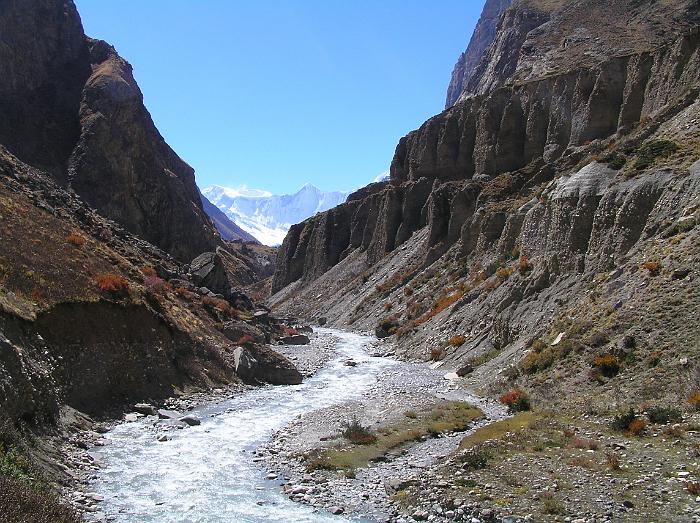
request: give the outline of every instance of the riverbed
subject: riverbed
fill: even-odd
[[[94,519],[124,522],[310,522],[375,520],[366,516],[377,512],[359,510],[335,516],[320,505],[293,502],[283,491],[281,486],[294,475],[292,470],[280,470],[276,461],[277,475],[270,473],[269,452],[278,453],[273,442],[289,427],[299,428],[307,418],[313,435],[315,419],[327,419],[326,412],[349,413],[348,407],[361,405],[364,397],[382,397],[383,383],[387,376],[415,375],[414,369],[402,369],[406,364],[387,358],[370,355],[376,340],[372,337],[328,329],[320,329],[313,337],[327,344],[329,338],[336,340],[332,355],[322,368],[300,385],[256,388],[225,400],[205,404],[186,413],[201,420],[201,425],[186,427],[176,421],[158,420],[154,415],[118,425],[105,435],[106,445],[93,450],[102,466],[90,487],[103,500]],[[433,380],[442,380],[441,373],[421,364],[420,369]],[[410,392],[412,380],[407,379],[405,386]]]

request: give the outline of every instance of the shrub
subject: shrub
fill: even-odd
[[[623,432],[628,430],[630,425],[637,417],[636,413],[631,406],[628,411],[617,415],[614,417],[610,424],[611,429],[618,432]]]
[[[282,329],[285,336],[295,336],[300,334],[298,330],[292,327],[288,326],[283,326]]]
[[[455,347],[459,347],[465,343],[467,338],[463,335],[454,335],[449,339],[447,343],[451,346]]]
[[[531,345],[530,350],[521,361],[520,365],[526,374],[532,374],[538,371],[544,370],[548,368],[554,363],[555,357],[554,350],[540,339],[535,339]]]
[[[148,276],[144,281],[144,285],[149,292],[156,294],[162,295],[172,291],[172,286],[167,282],[161,278],[155,275],[153,276]]]
[[[70,508],[61,504],[55,496],[49,493],[33,489],[24,482],[0,476],[0,513],[3,522],[12,523],[26,522],[77,523],[84,520]]]
[[[509,279],[510,275],[516,270],[513,268],[503,267],[499,267],[496,271],[496,275],[498,279],[503,280]]]
[[[190,291],[183,287],[177,287],[174,291],[177,296],[184,299],[189,301],[193,299],[196,295]]]
[[[412,287],[408,286],[406,286],[403,290],[405,296],[410,296],[412,295],[414,291],[413,291]]]
[[[647,423],[644,419],[640,418],[636,418],[629,424],[628,429],[628,434],[635,436],[639,435],[646,429]]]
[[[239,311],[233,308],[226,300],[219,298],[208,296],[202,297],[202,304],[211,309],[223,315],[231,318],[238,319],[239,315]]]
[[[444,349],[441,347],[432,347],[430,355],[430,359],[433,361],[437,361],[441,360],[444,356]]]
[[[114,294],[124,294],[128,292],[129,288],[129,283],[127,279],[119,275],[111,273],[102,273],[95,278],[95,282],[101,291],[108,292]]]
[[[157,273],[155,269],[151,266],[145,266],[141,268],[141,273],[146,277],[153,277],[157,276]]]
[[[579,449],[597,450],[600,448],[600,444],[594,440],[575,437],[569,446]]]
[[[404,412],[404,416],[411,419],[416,419],[417,417],[417,413],[413,410],[408,410]]]
[[[66,237],[66,241],[71,244],[77,247],[82,247],[86,244],[86,239],[81,235],[77,233],[71,233]]]
[[[513,413],[523,411],[527,411],[531,409],[530,399],[527,393],[520,389],[512,389],[499,397],[499,401],[508,407],[508,412]]]
[[[518,265],[518,271],[523,275],[524,275],[531,271],[533,267],[526,256],[522,254],[519,258]]]
[[[601,161],[608,164],[609,167],[614,170],[620,170],[626,163],[627,159],[624,155],[619,153],[615,151],[612,151],[602,157]]]
[[[545,514],[556,515],[561,515],[565,513],[565,508],[563,504],[555,498],[551,492],[544,492],[541,496],[543,504],[543,508],[542,509]]]
[[[383,307],[385,311],[389,311],[393,308],[393,304],[390,302],[386,302]]]
[[[674,422],[678,422],[682,421],[682,415],[679,409],[672,407],[655,406],[647,409],[646,413],[651,423],[660,424],[668,424]]]
[[[483,449],[475,447],[461,454],[459,458],[462,464],[462,468],[466,470],[478,470],[486,468],[490,455]]]
[[[244,334],[236,341],[234,343],[239,346],[245,345],[254,341],[252,336],[248,334]]]
[[[634,164],[635,169],[642,170],[652,165],[656,159],[666,157],[672,154],[678,150],[678,145],[673,141],[660,139],[662,140],[650,140],[636,150],[637,158]]]
[[[660,272],[662,266],[660,262],[654,260],[650,260],[643,263],[642,268],[646,269],[651,276],[657,276]]]
[[[700,411],[700,392],[694,391],[689,396],[688,401],[690,405],[694,410],[699,411]]]
[[[627,412],[616,415],[613,419],[610,425],[613,430],[620,432],[625,432],[629,435],[636,436],[640,434],[645,430],[647,425],[646,421],[638,416],[631,406]]]
[[[694,496],[696,496],[700,495],[700,483],[696,482],[689,482],[687,483],[686,484],[686,489],[688,493]]]
[[[342,436],[354,444],[363,445],[367,445],[375,443],[377,439],[376,435],[372,432],[370,428],[362,425],[355,416],[352,420],[344,422],[341,424],[343,428],[341,432]]]
[[[606,452],[606,464],[609,469],[614,470],[620,470],[620,458],[618,454],[614,452]]]
[[[602,355],[596,356],[593,361],[593,366],[604,376],[609,378],[613,377],[619,373],[621,365],[617,357],[611,354]]]

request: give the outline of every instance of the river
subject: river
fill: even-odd
[[[372,338],[356,334],[320,328],[321,333],[331,334],[339,338],[335,357],[320,371],[299,386],[263,387],[238,395],[234,398],[204,405],[188,413],[202,419],[201,425],[167,432],[171,440],[157,442],[154,416],[118,425],[104,436],[109,444],[96,450],[102,466],[90,488],[105,498],[100,509],[111,520],[121,522],[247,522],[337,522],[344,518],[291,501],[281,492],[280,481],[266,480],[266,472],[254,458],[254,451],[277,431],[302,414],[358,398],[376,381],[379,373],[396,364],[393,360],[368,356],[367,348]],[[354,367],[343,364],[350,358],[360,364]]]

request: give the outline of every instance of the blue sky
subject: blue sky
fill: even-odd
[[[345,190],[363,186],[388,167],[399,138],[442,110],[451,70],[460,52],[465,49],[484,2],[465,0],[266,0],[76,0],[87,35],[108,41],[134,66],[134,74],[144,94],[145,103],[161,133],[178,154],[195,168],[199,187],[214,184],[262,188],[277,193],[292,192],[308,181],[324,189]]]

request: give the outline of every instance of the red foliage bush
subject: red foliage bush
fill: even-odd
[[[529,411],[531,407],[529,397],[526,392],[520,389],[511,389],[511,390],[499,397],[499,401],[508,407],[509,412]]]
[[[144,281],[144,285],[149,292],[160,295],[165,294],[172,291],[172,286],[167,282],[161,278],[155,275],[147,277]]]
[[[111,273],[102,273],[95,278],[95,282],[101,291],[108,292],[114,294],[123,294],[129,291],[129,283],[127,279],[119,275]]]

